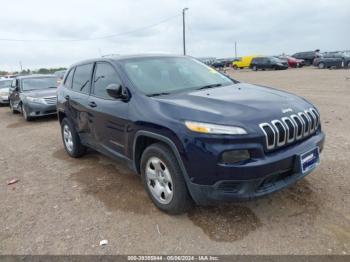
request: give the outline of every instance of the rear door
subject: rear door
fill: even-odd
[[[68,110],[71,119],[84,144],[92,145],[91,133],[89,121],[89,113],[88,109],[89,97],[91,85],[93,67],[93,63],[84,64],[76,66],[72,79],[71,89],[66,90],[65,98],[67,101],[67,106],[66,110]]]
[[[122,81],[115,67],[111,64],[107,62],[97,62],[95,66],[92,89],[89,101],[90,108],[89,110],[91,118],[91,127],[94,139],[100,149],[117,156],[125,155],[126,134],[128,122],[128,102],[113,98],[107,93],[106,88],[112,84],[122,86]]]

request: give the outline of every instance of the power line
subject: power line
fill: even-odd
[[[0,38],[0,41],[17,42],[77,42],[88,41],[101,40],[106,39],[113,38],[141,31],[154,27],[167,22],[176,18],[180,16],[179,14],[167,18],[160,21],[156,23],[150,25],[127,31],[115,34],[108,35],[99,37],[88,38],[72,39],[24,39],[4,38]]]

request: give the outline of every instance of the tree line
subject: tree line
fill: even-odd
[[[39,74],[52,74],[56,72],[56,71],[65,70],[67,69],[63,67],[58,67],[60,68],[42,68],[35,70],[25,69],[21,71],[12,72],[4,71],[0,70],[0,76],[13,75],[22,75]]]

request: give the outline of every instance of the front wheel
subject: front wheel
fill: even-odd
[[[9,104],[10,108],[10,111],[14,114],[18,113],[17,112],[14,108],[12,100],[11,99]]]
[[[22,103],[21,105],[21,112],[24,119],[24,120],[29,121],[33,120],[32,119],[32,118],[28,116],[28,113],[24,105]]]
[[[66,151],[71,157],[76,158],[80,157],[84,155],[86,151],[86,147],[81,143],[80,138],[73,125],[67,118],[64,118],[61,123],[61,129],[62,137],[64,145]]]
[[[320,69],[324,69],[325,68],[325,64],[322,62],[318,64],[318,68]]]
[[[192,207],[193,202],[190,196],[185,182],[184,175],[182,172],[178,162],[172,151],[166,146],[160,143],[156,143],[147,148],[142,155],[141,162],[141,173],[144,186],[149,196],[155,205],[162,211],[172,214],[180,214],[185,212]]]

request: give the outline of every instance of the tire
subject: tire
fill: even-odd
[[[233,69],[236,70],[238,69],[237,65],[233,65]]]
[[[320,69],[324,69],[325,68],[325,64],[322,62],[318,64],[318,68]]]
[[[256,65],[254,65],[253,67],[252,65],[252,70],[255,71],[257,71],[258,70]]]
[[[14,109],[12,101],[10,99],[9,107],[10,105],[10,110],[13,114],[17,114],[18,112]]]
[[[155,206],[160,209],[160,210],[170,214],[180,214],[186,212],[193,206],[193,202],[188,191],[182,171],[176,158],[172,151],[168,147],[161,143],[155,143],[146,148],[142,155],[140,164],[141,168],[141,173],[142,179],[145,189]]]
[[[22,103],[21,106],[21,112],[23,117],[25,121],[29,121],[28,122],[32,120],[32,118],[28,116],[28,114],[24,106],[23,105]]]
[[[350,62],[347,63],[347,68],[350,69]]]
[[[79,136],[75,129],[73,124],[72,123],[68,118],[64,118],[61,123],[61,133],[63,142],[65,149],[69,156],[70,156],[74,158],[78,158],[82,156],[86,153],[87,148],[81,143]]]

